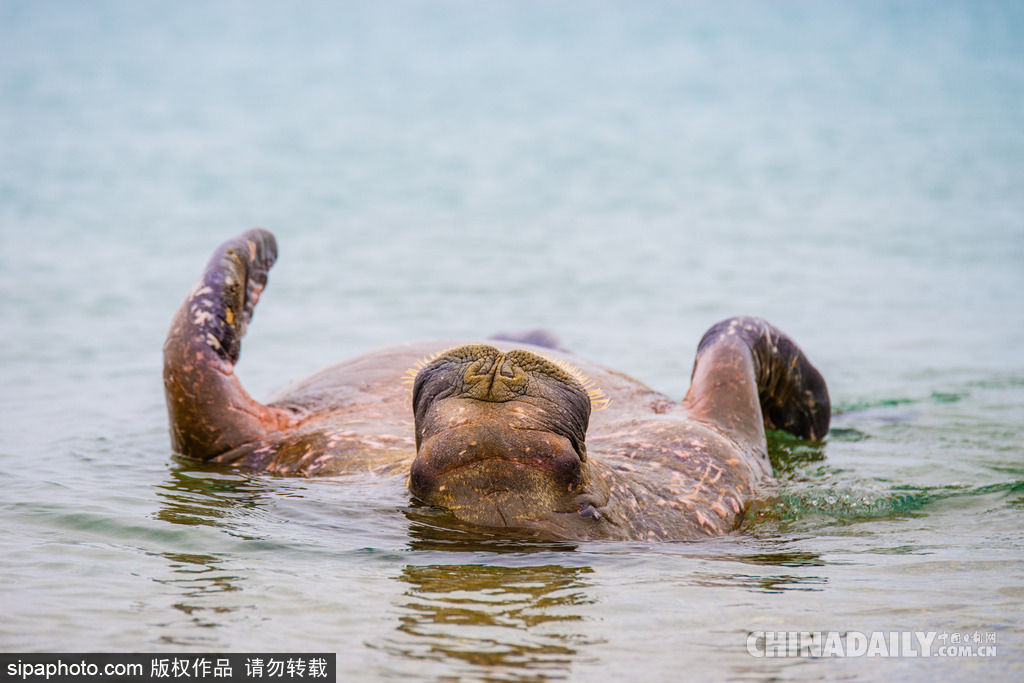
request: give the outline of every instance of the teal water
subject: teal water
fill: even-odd
[[[1018,3],[349,3],[23,3],[0,0],[0,561],[0,650],[12,651],[334,651],[343,680],[677,680],[683,672],[699,679],[1018,679],[1024,666],[1024,458],[1024,12]],[[696,544],[527,543],[500,536],[452,534],[410,502],[402,479],[300,480],[206,468],[171,457],[160,383],[160,348],[170,317],[218,242],[254,224],[275,230],[282,254],[246,339],[239,375],[257,398],[342,358],[400,341],[546,325],[575,350],[681,398],[698,338],[715,321],[739,313],[766,316],[797,339],[829,381],[836,412],[833,433],[821,447],[775,435],[771,445],[777,475],[739,533]],[[745,650],[749,632],[781,630],[994,632],[998,655],[983,659],[756,659]]]

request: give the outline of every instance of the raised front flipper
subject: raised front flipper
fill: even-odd
[[[783,430],[805,439],[820,440],[827,434],[830,421],[830,401],[825,380],[798,346],[786,335],[764,320],[750,317],[736,317],[718,323],[706,332],[699,345],[690,388],[684,402],[693,416],[718,424],[736,437],[751,443],[763,442],[765,429]]]
[[[276,240],[270,232],[262,229],[251,229],[224,243],[215,251],[201,277],[174,317],[164,347],[164,385],[169,414],[172,445],[175,451],[189,457],[208,459],[232,449],[259,439],[286,426],[292,421],[289,412],[262,405],[251,398],[234,373],[246,328],[260,295],[267,283],[268,273],[277,257]]]

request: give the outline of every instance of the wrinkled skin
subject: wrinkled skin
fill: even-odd
[[[738,526],[759,482],[770,474],[764,429],[779,429],[818,441],[827,435],[830,411],[826,382],[789,338],[765,321],[746,317],[728,319],[710,328],[699,344],[689,392],[679,404],[632,379],[563,351],[550,333],[509,334],[483,343],[447,340],[392,347],[330,367],[262,404],[249,397],[234,374],[242,337],[278,252],[272,234],[255,228],[221,245],[173,320],[164,349],[164,378],[174,450],[185,456],[283,475],[330,476],[369,471],[384,474],[408,474],[411,494],[423,502],[449,509],[459,519],[476,525],[533,530],[545,536],[575,539],[687,539],[727,533]]]

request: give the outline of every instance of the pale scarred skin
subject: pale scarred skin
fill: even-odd
[[[329,367],[260,405],[245,392],[234,373],[242,337],[277,251],[272,234],[255,228],[222,245],[175,317],[165,345],[164,377],[174,451],[187,456],[280,475],[334,476],[366,471],[386,475],[410,474],[410,491],[421,501],[449,509],[459,519],[482,526],[527,529],[556,538],[656,540],[693,539],[735,531],[759,483],[770,475],[764,427],[782,429],[807,439],[821,440],[828,431],[829,402],[824,380],[790,339],[763,320],[743,317],[726,320],[710,329],[700,344],[689,391],[681,404],[622,374],[554,348],[556,341],[535,332],[513,338],[543,341],[549,348],[509,340],[444,340],[395,346]]]

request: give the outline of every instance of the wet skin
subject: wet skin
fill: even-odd
[[[533,530],[545,536],[578,539],[689,539],[725,533],[737,528],[758,484],[771,473],[766,454],[765,427],[785,430],[807,439],[822,439],[828,431],[829,405],[825,381],[791,340],[762,319],[732,318],[712,327],[700,342],[689,392],[680,404],[630,378],[565,352],[512,340],[422,342],[385,349],[328,368],[261,404],[250,398],[233,373],[243,335],[277,252],[273,235],[257,228],[222,244],[173,320],[165,347],[164,377],[174,450],[186,456],[282,475],[333,476],[356,472],[409,475],[409,491],[420,501],[446,508],[465,523]],[[554,344],[550,337],[533,333],[517,338]]]

